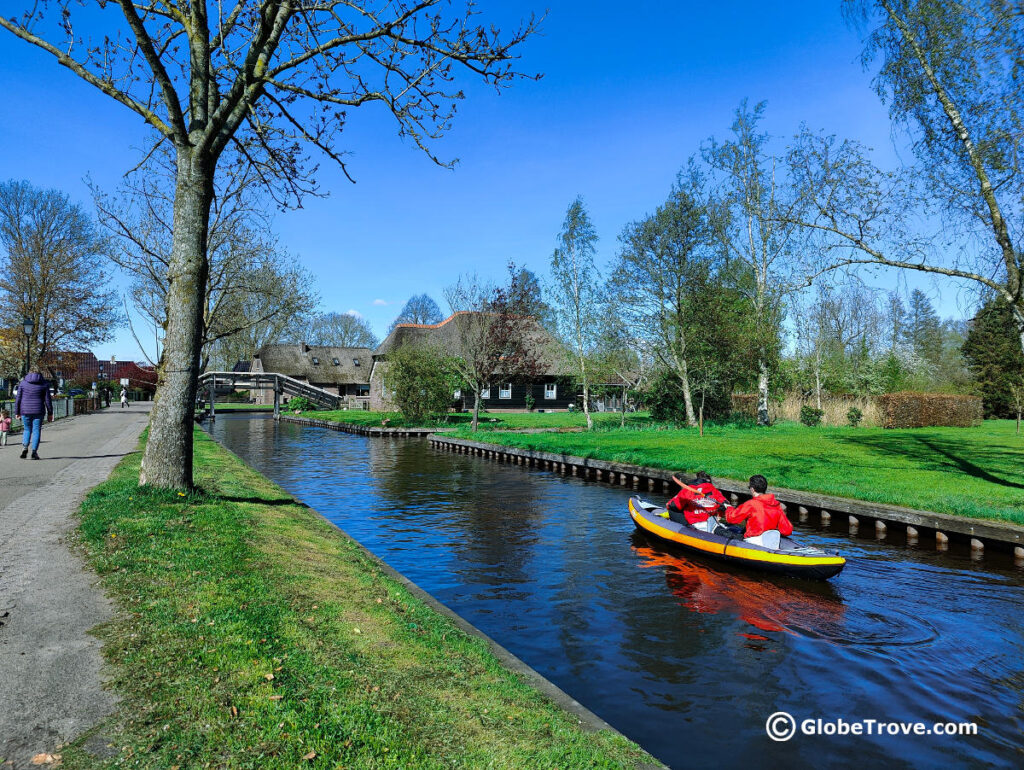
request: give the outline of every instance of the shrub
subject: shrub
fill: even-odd
[[[851,407],[846,414],[848,422],[851,427],[858,427],[864,416],[862,410],[856,407]]]
[[[453,401],[453,393],[459,386],[458,379],[448,358],[441,352],[428,347],[402,346],[388,353],[389,367],[387,376],[392,389],[394,402],[405,419],[415,422],[436,414],[445,414]]]
[[[809,427],[818,427],[821,423],[824,416],[824,410],[807,405],[803,405],[800,411],[800,421],[805,425]]]
[[[306,397],[301,396],[297,396],[290,399],[288,403],[288,409],[295,411],[317,411],[317,404]]]
[[[908,428],[937,426],[968,427],[980,424],[983,418],[982,398],[975,396],[910,392],[889,393],[878,397],[878,403],[882,413],[882,428]]]
[[[534,408],[535,404],[535,399],[532,394],[528,393],[525,397],[525,405],[527,410],[532,412]]]
[[[758,394],[732,394],[731,399],[732,411],[743,413],[755,418],[757,417],[758,398]]]

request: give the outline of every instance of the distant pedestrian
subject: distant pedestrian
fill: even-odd
[[[8,436],[11,426],[11,419],[7,410],[2,410],[0,413],[0,446],[6,446]]]
[[[120,402],[122,408],[128,408],[128,393],[125,387],[122,387],[120,394]]]
[[[19,384],[15,405],[15,415],[21,417],[23,424],[23,450],[20,456],[23,460],[27,456],[31,445],[31,455],[34,460],[40,459],[37,453],[40,440],[44,414],[48,421],[52,421],[53,409],[48,383],[38,371],[30,371]]]

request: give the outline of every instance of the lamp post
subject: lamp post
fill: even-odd
[[[25,352],[25,367],[24,376],[28,375],[30,368],[30,342],[34,329],[34,322],[31,318],[27,317],[23,317],[23,328],[26,339]]]

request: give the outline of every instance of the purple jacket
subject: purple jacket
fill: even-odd
[[[51,397],[47,381],[37,372],[30,372],[19,384],[15,403],[14,414],[19,415],[33,415],[52,414],[53,410]]]

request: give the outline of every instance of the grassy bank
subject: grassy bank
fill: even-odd
[[[73,746],[63,750],[65,767],[125,765],[156,768],[235,767],[409,768],[414,767],[628,767],[651,761],[639,748],[613,733],[584,733],[577,721],[501,666],[481,640],[466,635],[387,576],[356,544],[197,431],[196,478],[203,491],[186,496],[137,488],[138,455],[128,458],[83,502],[81,533],[89,559],[122,612],[101,630],[114,688],[123,697],[116,715],[98,729],[117,746],[117,756],[102,761]]]
[[[741,480],[762,472],[772,485],[979,518],[986,518],[1024,524],[1024,437],[1015,436],[1013,421],[986,421],[981,427],[890,430],[875,428],[812,428],[790,423],[759,429],[709,426],[702,439],[696,430],[657,427],[584,433],[524,434],[494,432],[485,437],[463,430],[458,435],[507,445],[674,470],[706,470],[712,474]]]
[[[468,427],[473,419],[471,414],[450,414],[443,420],[408,421],[398,412],[381,412],[354,410],[305,412],[303,416],[365,426],[381,427],[382,421],[387,420],[389,427],[427,427],[450,428]],[[520,430],[584,428],[586,424],[585,416],[581,412],[517,413],[487,412],[480,415],[480,430]],[[593,413],[595,425],[609,428],[619,426],[622,416],[618,413]],[[626,414],[627,427],[651,424],[649,415],[643,412]]]

